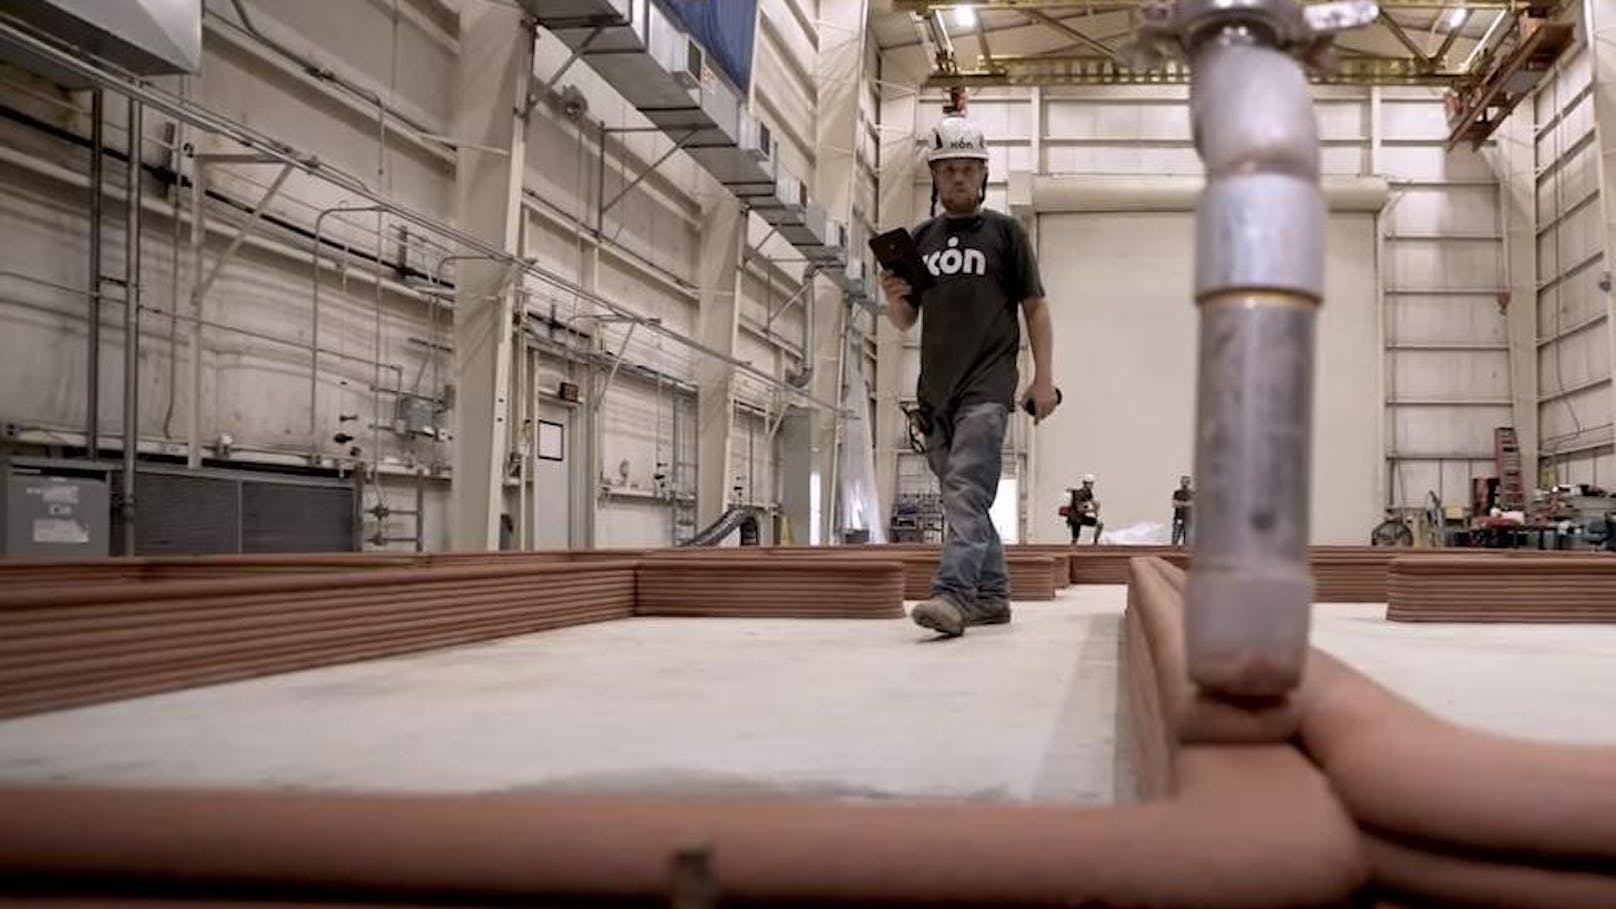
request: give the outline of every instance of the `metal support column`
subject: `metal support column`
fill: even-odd
[[[1598,153],[1596,157],[1601,211],[1601,234],[1599,247],[1603,254],[1600,286],[1605,298],[1605,333],[1611,369],[1616,370],[1616,291],[1612,290],[1612,276],[1616,271],[1616,0],[1584,0],[1584,25],[1592,67],[1594,130]],[[1612,410],[1610,423],[1616,427],[1616,392],[1610,396]],[[1616,428],[1613,428],[1610,443],[1616,443]]]
[[[698,335],[701,344],[733,358],[738,336],[742,257],[746,239],[747,215],[736,199],[726,193],[712,196],[705,204],[700,252]],[[696,520],[698,527],[707,526],[722,514],[728,504],[735,404],[735,371],[723,360],[709,359],[697,363],[697,457]]]
[[[880,163],[878,209],[880,230],[913,226],[909,223],[914,207],[916,161],[913,128],[917,118],[918,92],[883,83],[880,87]],[[914,387],[902,388],[903,365],[906,352],[903,335],[884,315],[877,320],[876,411],[874,425],[877,491],[884,520],[889,521],[896,500],[899,459],[907,449],[901,402],[915,393]]]
[[[856,149],[860,146],[861,102],[866,78],[864,61],[869,13],[869,0],[820,0],[819,11],[816,138],[818,151],[812,193],[831,217],[851,226],[859,176]],[[818,399],[843,402],[841,366],[844,359],[847,308],[843,291],[827,278],[818,275],[810,280],[815,296],[804,317],[814,321],[810,349],[805,350],[810,390]],[[832,543],[840,528],[838,474],[842,413],[829,412],[817,415],[813,435],[813,473],[821,479],[819,521],[810,530],[810,538]]]
[[[515,8],[476,4],[463,8],[460,15],[461,52],[454,136],[463,144],[457,152],[455,219],[465,232],[513,257],[521,254],[522,181],[526,164],[525,142],[527,106],[533,79],[534,29]],[[499,547],[500,516],[504,510],[504,468],[508,449],[514,318],[520,286],[517,269],[504,263],[465,260],[457,270],[453,349],[456,388],[450,518],[450,546],[460,550],[491,550]],[[508,155],[490,155],[472,146],[508,149]]]

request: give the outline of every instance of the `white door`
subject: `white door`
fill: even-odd
[[[540,549],[565,548],[570,545],[571,499],[569,492],[569,465],[574,454],[573,409],[555,402],[541,401],[538,406],[538,422],[535,428],[532,509],[533,547]]]
[[[1189,212],[1041,214],[1038,227],[1040,265],[1052,311],[1056,379],[1064,393],[1064,406],[1031,433],[1037,467],[1029,497],[1029,532],[1032,542],[1060,542],[1070,537],[1057,509],[1084,473],[1094,474],[1107,532],[1146,522],[1170,525],[1170,496],[1181,475],[1192,471],[1197,317],[1193,302],[1193,214]],[[1377,490],[1381,471],[1378,325],[1373,215],[1336,213],[1329,220],[1326,301],[1319,320],[1315,383],[1311,531],[1314,543],[1361,542],[1381,516]]]

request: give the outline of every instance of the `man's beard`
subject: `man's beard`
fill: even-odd
[[[961,215],[970,215],[976,212],[980,204],[980,198],[978,193],[972,192],[967,196],[963,196],[957,201],[952,201],[945,195],[940,194],[939,201],[945,211],[950,214]]]

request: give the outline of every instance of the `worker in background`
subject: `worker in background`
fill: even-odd
[[[989,513],[1001,476],[1001,456],[1008,417],[1016,403],[1020,317],[1025,318],[1034,367],[1033,379],[1022,399],[1036,424],[1051,415],[1058,403],[1052,371],[1052,325],[1034,252],[1024,226],[1012,217],[984,207],[988,154],[982,130],[963,116],[947,116],[930,134],[927,157],[941,213],[911,231],[920,256],[936,283],[911,299],[912,287],[900,277],[887,272],[882,280],[888,318],[902,332],[921,321],[921,359],[916,408],[930,467],[939,480],[947,532],[930,596],[911,613],[915,623],[952,638],[972,625],[1010,622],[1009,583],[1002,545]]]
[[[1100,504],[1094,492],[1095,477],[1091,474],[1086,474],[1082,479],[1080,488],[1068,489],[1070,499],[1066,511],[1066,519],[1071,535],[1071,541],[1075,546],[1080,540],[1082,527],[1094,527],[1093,544],[1099,544],[1104,524],[1099,520]]]
[[[1172,510],[1171,545],[1187,545],[1194,494],[1191,477],[1186,475],[1180,478],[1179,485],[1172,493]]]

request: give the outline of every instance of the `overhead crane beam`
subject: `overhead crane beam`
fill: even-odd
[[[1146,4],[1141,0],[1134,2],[1086,2],[1082,0],[892,0],[893,8],[898,11],[925,13],[935,10],[948,10],[960,7],[971,7],[981,11],[1004,10],[1061,10],[1071,12],[1078,11],[1096,14],[1138,9]],[[1451,11],[1454,5],[1453,0],[1385,0],[1377,4],[1381,9]],[[1513,0],[1466,0],[1464,7],[1471,11],[1505,10],[1515,8],[1521,4]]]
[[[992,64],[931,75],[926,82],[928,87],[960,86],[971,87],[1014,85],[1090,84],[1188,84],[1190,77],[1188,65],[1170,61],[1150,70],[1134,70],[1111,58],[1095,56],[1017,56],[1000,53],[993,57]],[[1314,81],[1325,84],[1384,84],[1450,86],[1461,80],[1464,74],[1456,70],[1434,69],[1424,62],[1408,58],[1342,57],[1333,76],[1314,76]]]

